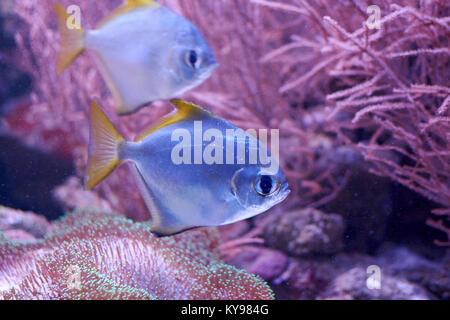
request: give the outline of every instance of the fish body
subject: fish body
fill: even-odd
[[[195,227],[225,225],[249,218],[265,211],[285,199],[289,193],[288,186],[284,175],[276,162],[277,170],[269,173],[268,168],[258,163],[251,164],[242,160],[242,155],[235,151],[232,163],[225,162],[225,152],[213,161],[206,159],[198,160],[199,150],[203,151],[202,156],[208,154],[207,150],[213,148],[217,157],[232,139],[236,151],[244,144],[247,158],[251,148],[266,148],[252,136],[228,122],[192,104],[179,100],[174,100],[173,104],[177,107],[177,111],[166,117],[153,127],[136,142],[125,141],[112,125],[107,123],[107,118],[95,103],[91,106],[91,138],[86,183],[88,189],[93,187],[105,177],[118,165],[124,161],[130,161],[134,164],[139,188],[152,215],[152,231],[162,235],[174,234]],[[209,132],[216,133],[215,138],[199,139],[199,126],[204,138]],[[177,157],[182,153],[185,157],[185,163],[180,163]],[[236,135],[219,134],[228,130],[233,131]]]
[[[62,72],[83,50],[88,49],[95,53],[99,68],[114,97],[117,112],[121,114],[132,113],[144,105],[152,101],[170,99],[187,91],[197,86],[207,79],[217,66],[216,59],[212,50],[198,29],[190,22],[167,8],[162,6],[151,0],[128,1],[114,12],[96,30],[85,30],[80,27],[68,30],[67,23],[68,15],[60,5],[54,4],[59,20],[59,28],[62,36],[61,51],[58,70]]]

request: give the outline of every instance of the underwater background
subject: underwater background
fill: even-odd
[[[124,165],[92,191],[84,191],[82,180],[86,164],[89,135],[88,108],[90,99],[100,101],[120,131],[132,140],[150,123],[172,110],[168,102],[156,102],[132,115],[120,117],[113,112],[113,99],[88,52],[79,57],[67,71],[57,76],[58,34],[52,0],[1,0],[0,9],[0,232],[0,298],[15,299],[51,298],[122,299],[238,299],[450,299],[450,25],[449,1],[269,0],[167,0],[158,2],[187,18],[198,27],[212,47],[220,64],[209,80],[181,97],[196,103],[243,129],[280,128],[280,161],[292,191],[284,202],[254,218],[223,227],[195,229],[172,237],[155,238],[142,223],[150,218],[128,165]],[[63,6],[80,5],[83,26],[92,28],[122,1],[60,0]],[[367,28],[369,5],[380,7],[381,29]],[[74,274],[79,275],[80,289],[66,284]]]

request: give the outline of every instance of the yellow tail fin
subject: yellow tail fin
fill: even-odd
[[[85,185],[86,189],[91,189],[94,187],[111,173],[115,168],[121,164],[118,153],[118,149],[122,142],[125,141],[121,134],[116,129],[99,106],[93,101],[90,108],[90,131],[89,154],[88,165],[85,178]]]
[[[77,25],[72,29],[68,28],[67,21],[71,18],[64,8],[58,3],[54,3],[54,9],[57,17],[58,23],[58,27],[60,34],[61,38],[60,47],[60,52],[57,71],[60,73],[70,65],[84,50],[84,45],[85,31],[81,26]]]

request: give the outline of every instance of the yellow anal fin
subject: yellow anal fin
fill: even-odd
[[[142,141],[146,137],[152,133],[164,127],[184,120],[193,119],[200,119],[206,117],[214,117],[216,116],[202,108],[196,105],[182,100],[176,99],[172,99],[171,103],[175,106],[176,110],[167,115],[163,117],[158,121],[154,124],[153,124],[148,128],[138,137],[137,142]]]
[[[119,148],[121,143],[125,141],[121,134],[119,133],[101,109],[95,102],[92,102],[90,109],[90,131],[89,156],[85,179],[85,185],[86,189],[91,189],[94,187],[111,173],[115,168],[121,164],[121,160],[119,158]]]
[[[160,6],[156,1],[152,0],[125,0],[124,3],[112,12],[104,19],[97,25],[97,28],[101,28],[104,25],[111,21],[115,18],[127,13],[135,9],[145,7],[152,7],[150,6],[158,7]]]
[[[70,65],[84,50],[84,45],[85,31],[80,25],[76,25],[76,21],[72,18],[69,15],[64,8],[60,4],[55,2],[54,4],[54,8],[57,18],[58,23],[58,27],[60,34],[61,38],[60,45],[60,52],[59,56],[57,72],[60,73]],[[68,23],[70,20],[72,24],[69,27]]]

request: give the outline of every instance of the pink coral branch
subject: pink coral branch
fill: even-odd
[[[299,7],[287,4],[280,3],[272,1],[260,0],[249,0],[253,3],[268,7],[285,11],[295,13],[306,15],[309,15],[308,11]]]

